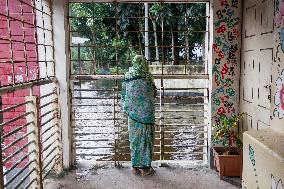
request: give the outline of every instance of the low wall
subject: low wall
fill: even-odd
[[[178,75],[182,74],[193,75],[197,75],[204,74],[205,70],[204,65],[200,64],[201,65],[163,65],[163,74],[168,75]],[[203,79],[163,79],[163,87],[168,88],[207,88],[208,84],[207,80]],[[150,65],[150,72],[153,74],[162,74],[162,66],[160,65]],[[157,88],[160,88],[161,84],[161,80],[159,79],[158,78],[155,82]],[[196,92],[196,90],[187,90],[187,92]],[[184,91],[178,91],[181,92],[186,92]]]
[[[243,178],[242,189],[283,189],[284,187],[284,135],[269,129],[255,131],[253,130],[245,132],[243,136],[244,145],[243,150]]]

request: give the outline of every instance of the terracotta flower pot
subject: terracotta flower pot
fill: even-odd
[[[222,153],[226,150],[222,147],[213,147],[214,163],[214,165],[219,173],[219,176],[222,181],[224,175],[225,176],[237,176],[241,177],[242,173],[242,161],[243,163],[242,151],[238,150],[238,148],[232,148],[240,155],[222,155]]]

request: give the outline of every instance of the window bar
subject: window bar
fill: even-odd
[[[21,12],[21,16],[22,28],[21,28],[23,31],[23,39],[24,49],[24,53],[25,65],[26,69],[25,71],[27,79],[27,81],[29,77],[28,66],[27,57],[27,53],[26,38],[26,32],[24,30],[25,26],[24,24],[23,5],[22,1],[20,1]]]
[[[50,21],[51,29],[51,33],[52,37],[51,42],[52,46],[51,44],[52,48],[51,46],[52,50],[53,62],[53,71],[52,75],[55,76],[55,54],[54,41],[54,37],[53,33],[54,35],[53,22],[53,18],[52,20],[53,16],[53,11],[51,10],[52,4],[51,0],[48,0],[49,5],[50,5],[49,9],[51,13],[50,18],[51,18]],[[55,89],[56,91],[56,88]]]
[[[44,140],[43,139],[42,144],[44,144],[46,142],[56,134],[59,133],[57,134],[61,133],[57,130],[58,131],[55,131],[51,134]],[[57,139],[53,141],[55,142],[55,141],[59,140],[57,141],[61,140],[57,137]]]
[[[50,76],[48,74],[47,56],[47,52],[46,41],[46,35],[45,31],[46,33],[45,25],[44,12],[43,14],[44,10],[43,6],[43,0],[40,1],[41,5],[41,12],[40,10],[41,14],[42,22],[43,32],[42,30],[43,34],[43,42],[44,46],[43,44],[44,50],[44,55],[45,71],[45,77],[46,77]],[[39,66],[40,68],[40,65]]]
[[[0,127],[2,127],[9,124],[22,118],[34,112],[29,111],[31,112],[27,112],[14,118],[9,120],[5,122],[2,122],[0,125]]]
[[[16,144],[22,140],[23,140],[31,134],[34,134],[36,132],[34,131],[29,131],[31,132],[27,133],[24,135],[20,137],[15,140],[14,140],[10,143],[4,147],[3,148],[2,150],[4,151],[12,147]]]
[[[58,118],[57,117],[57,115],[54,115],[54,116],[43,123],[41,123],[40,127],[42,127],[54,119]]]
[[[21,170],[14,175],[13,176],[11,179],[4,184],[4,187],[6,187],[14,181],[20,174],[24,172],[24,170],[26,170],[34,161],[35,163],[35,159],[30,161],[29,162],[29,163],[24,166]],[[34,168],[32,171],[33,171],[36,169]]]
[[[164,131],[165,127],[164,123],[164,119],[161,119],[159,123],[160,135],[160,159],[161,161],[164,160],[164,141]],[[164,75],[164,69],[165,61],[164,37],[164,15],[162,15],[162,67],[161,65],[162,70],[160,71],[162,71],[161,75]],[[164,94],[165,90],[164,89],[164,85],[163,78],[161,78],[161,85],[160,87],[162,91],[160,91],[160,117],[164,117],[164,112],[162,112],[164,104],[163,105],[164,99]],[[161,2],[161,6],[163,6],[163,2]]]
[[[53,91],[47,94],[43,95],[39,97],[41,99],[45,98],[54,94],[56,95],[57,94],[56,90],[57,90],[56,86]]]
[[[47,103],[40,106],[39,109],[41,109],[49,105],[54,103],[58,103],[58,98],[55,98],[55,99]]]
[[[28,147],[30,144],[35,143],[34,139],[33,141],[31,141],[27,143],[23,146],[21,147],[16,151],[12,154],[7,157],[8,158],[3,159],[3,163],[5,163],[10,160],[10,159],[14,157],[18,154],[24,149]]]
[[[79,69],[79,75],[83,74],[82,73],[82,68],[81,55],[80,57],[81,53],[81,51],[80,53],[81,49],[80,51],[81,45],[82,44],[78,43],[78,55]],[[80,85],[81,87],[81,84]]]
[[[22,89],[33,88],[31,87],[43,85],[51,83],[56,83],[57,81],[56,79],[52,77],[53,78],[45,79],[39,79],[26,82],[17,84],[18,85],[12,85],[14,84],[6,86],[0,88],[0,95],[3,94],[16,91]]]
[[[45,133],[51,129],[56,126],[58,126],[58,124],[56,123],[54,124],[42,131],[41,136],[45,134]]]
[[[40,9],[38,9],[34,6],[36,5],[31,3],[31,4],[28,3],[24,0],[17,0],[19,1],[28,6],[28,7],[35,8],[35,10],[40,11],[42,10]],[[48,13],[43,11],[44,14],[51,17],[51,14]],[[34,2],[34,0],[32,0],[30,1]]]
[[[34,123],[33,122],[30,122],[26,123],[26,124],[19,127],[3,135],[2,139],[3,137],[3,139],[8,137],[16,133],[26,127],[30,124]]]
[[[38,27],[35,27],[34,30],[34,36],[35,48],[36,46],[35,51],[36,55],[37,67],[37,78],[35,79],[39,79],[40,77],[40,73],[39,69],[40,71],[39,64],[39,48],[38,37],[37,30],[36,28]],[[37,26],[36,11],[37,13],[36,3],[35,1],[37,0],[33,0],[31,1],[32,5],[32,12],[33,16],[34,26]]]
[[[208,74],[209,72],[209,57],[208,57],[210,45],[209,46],[210,36],[210,32],[212,32],[208,30],[210,30],[210,19],[213,19],[211,18],[210,17],[210,8],[209,3],[206,3],[206,29],[207,33],[206,31],[205,44],[205,48],[206,46],[208,47],[204,49],[206,50],[205,53],[205,57],[206,61],[204,62],[206,65],[205,74]]]
[[[60,162],[60,158],[59,157],[56,159],[55,160],[56,156],[56,154],[54,157],[55,161],[51,168],[47,171],[46,172],[44,176],[43,174],[43,178],[44,180],[53,169],[56,165],[56,164]],[[48,164],[49,165],[52,161]],[[52,158],[52,160],[53,160],[53,159]]]
[[[185,26],[186,26],[184,34],[185,34],[185,60],[186,58],[185,65],[185,74],[189,74],[187,72],[187,65],[190,65],[189,58],[189,42],[188,38],[189,32],[188,23],[189,21],[187,13],[188,7],[188,3],[186,0],[186,14],[184,18],[185,20]]]
[[[30,174],[35,171],[37,171],[36,168],[34,168],[27,173],[29,174],[27,174],[18,182],[16,186],[13,187],[13,189],[18,189],[21,184],[28,178],[29,178]]]
[[[92,52],[89,54],[92,54],[92,60],[93,68],[93,72],[91,72],[91,66],[90,68],[89,75],[90,73],[94,75],[96,74],[97,65],[96,67],[96,44],[95,42],[92,48]],[[95,17],[94,19],[95,15],[95,4],[93,4],[92,17],[92,23],[94,28],[95,22]],[[93,34],[92,32],[93,39],[95,39],[96,33],[95,31]]]
[[[24,105],[29,104],[27,103],[32,103],[32,101],[27,101],[25,102],[11,106],[4,109],[0,109],[0,113],[8,112],[9,111],[13,109],[15,109]]]
[[[36,150],[32,150],[32,151],[28,153],[22,157],[9,169],[5,172],[4,171],[4,176],[8,174],[22,162],[29,157],[32,153],[36,153]]]
[[[118,20],[118,2],[115,2],[115,6],[116,22],[115,30],[116,34],[115,51],[116,65],[115,63],[117,69],[118,68],[118,62],[119,62],[118,57],[118,51],[117,46],[119,34],[118,31],[118,24],[117,26]],[[119,145],[118,147],[119,141],[119,136],[120,135],[116,136],[115,127],[114,128],[114,152],[115,150],[114,156],[115,162],[115,166],[119,166],[119,158],[118,152]],[[114,96],[113,101],[113,122],[115,126],[116,124],[116,101]],[[114,86],[113,90],[115,96],[115,89],[117,86],[117,80],[115,80],[115,88]],[[117,70],[116,68],[116,73],[114,74],[118,75],[118,69]]]
[[[10,43],[10,60],[12,64],[12,84],[15,85],[15,71],[14,62],[13,47],[12,38],[11,23],[10,17],[9,6],[9,0],[6,0],[6,14],[8,26],[9,39]]]
[[[36,181],[38,180],[35,178],[33,179],[26,185],[24,189],[30,189],[30,186]]]
[[[57,141],[59,141],[59,138],[56,138],[55,140],[44,148],[42,150],[40,153],[42,154],[47,151],[50,147],[52,147],[53,144]]]
[[[40,118],[42,118],[49,114],[53,113],[54,112],[58,112],[58,109],[56,107],[55,109],[48,111],[40,116]]]

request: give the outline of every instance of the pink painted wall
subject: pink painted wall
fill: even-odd
[[[11,85],[13,82],[18,83],[30,81],[38,78],[38,70],[36,40],[36,28],[33,26],[35,22],[35,15],[31,6],[28,5],[33,4],[33,0],[25,0],[23,4],[18,0],[9,0],[9,5],[8,7],[10,19],[10,33],[9,30],[6,8],[6,1],[1,0],[0,3],[0,76],[0,86]],[[27,89],[3,95],[2,96],[2,108],[5,108],[15,104],[21,103],[25,101],[25,96],[31,95],[29,89]],[[24,106],[3,114],[3,121],[5,122],[13,118],[22,114],[26,111]],[[6,133],[26,123],[26,119],[21,119],[3,127],[3,132]],[[27,143],[27,138],[25,138],[12,147],[4,151],[6,157]],[[21,130],[4,141],[4,144],[7,145],[27,132],[26,128]],[[22,152],[5,164],[6,169],[7,168],[11,167],[15,161],[22,157],[27,152],[27,148]],[[39,95],[39,87],[33,87],[33,95]],[[27,162],[27,159],[19,166],[20,167],[24,166]],[[11,59],[14,63],[14,79],[13,76],[13,68]],[[27,23],[22,24],[21,20]],[[9,39],[14,40],[10,43]]]

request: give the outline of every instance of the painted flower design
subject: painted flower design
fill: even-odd
[[[276,84],[276,92],[274,98],[274,103],[276,107],[275,108],[273,113],[274,115],[275,116],[281,119],[284,117],[284,69],[278,78],[277,77]]]

